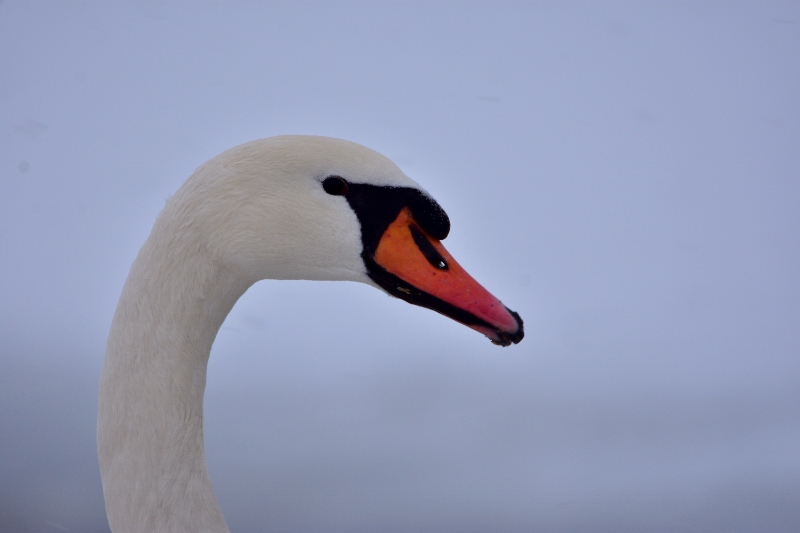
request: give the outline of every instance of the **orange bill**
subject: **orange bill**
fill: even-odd
[[[397,278],[391,293],[407,301],[433,309],[486,335],[493,342],[504,346],[519,342],[523,337],[523,324],[518,314],[508,309],[495,297],[470,276],[453,258],[438,240],[431,237],[415,222],[409,208],[404,208],[384,232],[375,251],[374,260],[380,267]]]

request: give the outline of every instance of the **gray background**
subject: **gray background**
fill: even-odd
[[[106,532],[94,438],[96,394],[108,327],[127,271],[164,201],[203,161],[240,142],[279,134],[306,133],[347,138],[383,152],[432,193],[448,212],[454,226],[446,246],[472,274],[526,320],[523,344],[505,350],[446,318],[353,283],[261,282],[247,293],[229,316],[212,351],[206,400],[207,455],[218,496],[233,532],[584,532],[800,532],[800,180],[800,6],[797,2],[574,4],[65,3],[8,1],[0,4],[0,530],[19,532]]]

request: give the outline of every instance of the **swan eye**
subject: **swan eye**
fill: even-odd
[[[347,181],[342,178],[338,176],[331,176],[323,180],[322,184],[325,191],[326,192],[331,195],[343,195],[347,193],[348,189],[348,185]]]

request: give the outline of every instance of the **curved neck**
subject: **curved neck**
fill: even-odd
[[[208,475],[203,443],[203,398],[208,358],[215,337],[225,318],[237,300],[253,282],[220,262],[184,227],[167,227],[163,214],[133,265],[114,316],[100,386],[98,429],[98,449],[107,514],[114,533],[167,532],[228,532]]]

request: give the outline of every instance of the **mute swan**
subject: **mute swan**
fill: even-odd
[[[226,151],[200,167],[168,201],[131,268],[112,322],[100,387],[98,423],[98,452],[108,519],[114,533],[174,532],[216,533],[229,531],[213,492],[206,465],[203,440],[203,398],[209,354],[218,329],[239,297],[256,281],[266,279],[349,280],[370,284],[410,303],[433,309],[481,332],[501,346],[517,343],[523,338],[523,321],[470,277],[439,243],[449,233],[449,219],[439,205],[387,158],[358,144],[336,139],[306,136],[285,136],[254,141]]]

